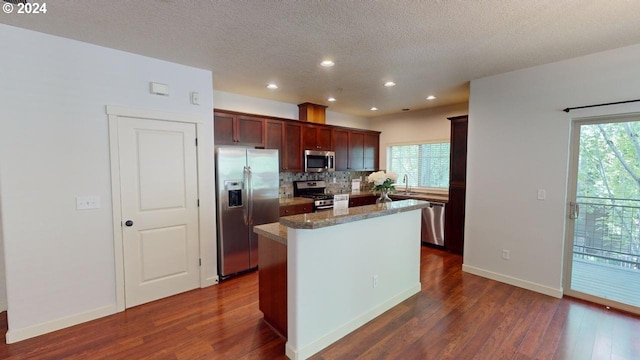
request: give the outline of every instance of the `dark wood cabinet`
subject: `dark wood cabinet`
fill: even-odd
[[[280,118],[242,113],[216,109],[214,113],[214,137],[215,145],[239,145],[259,148],[276,149],[280,150],[280,170],[290,172],[304,172],[303,155],[304,150],[335,151],[335,170],[340,171],[374,171],[379,169],[379,156],[380,148],[379,141],[380,133],[375,131],[354,129]]]
[[[265,148],[270,149],[279,149],[280,171],[302,172],[301,127],[299,124],[293,124],[279,120],[269,119],[265,121]]]
[[[365,133],[364,144],[364,170],[371,171],[378,170],[379,164],[379,133]]]
[[[285,135],[284,124],[282,121],[274,120],[265,120],[265,149],[277,149],[279,152],[279,162],[280,170],[285,170],[286,162],[286,152],[284,151],[285,141]]]
[[[333,150],[332,143],[332,137],[331,128],[325,126],[319,125],[315,125],[307,124],[303,126],[303,150],[321,150],[326,151]]]
[[[349,134],[349,159],[348,170],[364,170],[364,152],[365,134],[362,132],[351,131]]]
[[[215,145],[235,145],[236,141],[235,128],[236,116],[232,114],[221,113],[219,112],[214,112],[214,139]]]
[[[302,126],[299,124],[291,122],[285,122],[284,129],[285,139],[283,152],[286,154],[283,170],[291,172],[303,172],[303,162],[302,155],[303,151],[302,144]]]
[[[313,206],[312,202],[307,204],[299,204],[295,205],[281,206],[279,210],[280,217],[287,216],[302,214],[309,213],[313,212]]]
[[[214,141],[216,145],[240,145],[254,147],[265,147],[265,134],[264,127],[266,121],[262,118],[245,115],[229,112],[222,112],[214,111]]]
[[[351,170],[356,171],[373,171],[379,169],[379,132],[373,132],[344,129],[333,129],[332,135],[334,151],[336,156],[336,170],[339,171]]]
[[[463,255],[464,243],[464,231],[465,209],[467,156],[467,137],[468,115],[449,118],[451,125],[450,154],[450,175],[449,198],[446,209],[445,220],[445,246],[449,251]]]
[[[345,129],[333,129],[332,132],[333,143],[335,155],[335,171],[343,171],[348,170],[349,148],[349,131]]]
[[[367,196],[363,196],[351,197],[349,199],[349,207],[355,207],[368,205],[372,205],[376,203],[377,196],[373,195],[365,195]]]
[[[259,309],[264,315],[264,320],[270,325],[282,336],[286,339],[287,333],[287,246],[279,242],[266,237],[262,235],[258,235],[258,264],[260,271],[258,271],[258,283]]]
[[[326,116],[325,114],[327,106],[323,105],[315,104],[306,102],[306,103],[298,104],[299,110],[299,120],[302,121],[323,124],[325,123]]]

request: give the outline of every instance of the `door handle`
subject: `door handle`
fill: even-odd
[[[250,196],[249,198],[248,186],[249,170],[247,166],[244,167],[243,176],[243,191],[245,199],[245,203],[243,207],[243,216],[245,225],[249,225],[249,212],[248,208],[251,201]]]
[[[133,224],[134,224],[132,220],[127,220],[125,223],[126,226],[129,227],[133,226]]]
[[[579,208],[579,204],[575,202],[570,202],[570,209],[569,218],[572,219],[577,219],[579,216],[579,212],[580,212]]]
[[[248,213],[248,225],[253,225],[253,200],[254,202],[253,196],[252,175],[252,171],[250,166],[247,167],[248,171],[248,190],[249,194]]]

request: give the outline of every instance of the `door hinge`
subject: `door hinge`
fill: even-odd
[[[200,202],[198,198],[197,201],[197,207],[200,207]]]
[[[198,146],[198,140],[199,139],[195,138],[195,146]]]
[[[200,257],[199,260],[199,266],[202,266],[202,261]]]

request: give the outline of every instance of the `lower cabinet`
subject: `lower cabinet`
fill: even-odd
[[[368,205],[372,205],[376,203],[377,196],[372,195],[368,195],[366,196],[350,197],[349,200],[349,207],[355,207]]]
[[[313,206],[312,202],[307,204],[302,204],[282,206],[280,208],[280,217],[287,216],[309,213],[313,212]]]

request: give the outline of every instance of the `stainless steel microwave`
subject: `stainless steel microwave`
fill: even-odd
[[[331,151],[304,150],[304,164],[305,172],[331,172],[335,171],[335,152]]]

